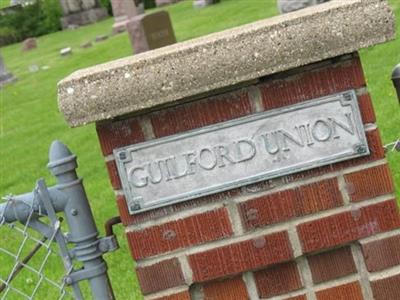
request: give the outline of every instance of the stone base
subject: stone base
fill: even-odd
[[[194,0],[193,2],[193,6],[196,8],[201,8],[205,7],[209,5],[215,4],[221,1],[217,0]]]
[[[63,29],[67,29],[70,25],[76,25],[80,26],[89,24],[97,22],[108,17],[107,9],[103,8],[95,8],[89,10],[76,13],[65,16],[61,18],[61,24]]]
[[[114,25],[113,23],[112,29],[112,33],[115,34],[117,34],[126,31],[126,25],[128,21],[128,18],[125,16],[121,16],[116,18],[115,17]]]
[[[126,25],[127,21],[123,22],[115,23],[114,24],[112,27],[112,34],[116,34],[121,33],[126,31]]]
[[[2,73],[4,74],[0,74],[0,87],[1,87],[9,83],[16,81],[16,77],[13,74],[9,73]]]

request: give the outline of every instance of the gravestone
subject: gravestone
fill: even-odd
[[[106,40],[110,37],[107,35],[100,35],[95,38],[95,42],[101,42]]]
[[[95,123],[99,141],[130,247],[142,293],[149,299],[353,299],[400,299],[400,256],[396,255],[400,246],[400,217],[395,195],[393,181],[385,156],[358,50],[391,40],[396,36],[394,15],[387,2],[378,0],[347,0],[318,5],[305,10],[257,22],[76,72],[58,84],[58,107],[71,127]]]
[[[87,41],[89,42],[86,42],[80,45],[80,47],[85,49],[88,48],[92,47],[93,46],[93,42],[91,41]]]
[[[26,38],[22,43],[22,51],[26,52],[31,50],[37,48],[37,42],[35,38]]]
[[[63,13],[63,17],[60,19],[61,23],[63,29],[67,29],[73,26],[80,26],[89,24],[94,23],[108,17],[107,10],[101,6],[99,0],[60,0],[61,5]]]
[[[63,56],[67,56],[72,54],[72,49],[71,47],[67,47],[60,50],[60,55]]]
[[[169,15],[166,11],[160,11],[155,13],[143,15],[139,15],[130,19],[127,25],[129,36],[135,54],[166,46],[175,43],[177,43]]]
[[[12,73],[11,73],[7,70],[2,57],[0,54],[0,87],[4,86],[5,84],[10,83],[16,80]]]
[[[30,65],[29,68],[28,68],[31,73],[34,73],[39,71],[40,69],[38,65],[36,64],[32,64],[34,65]]]
[[[156,0],[156,6],[159,7],[168,5],[176,3],[182,0]]]
[[[122,32],[126,30],[126,24],[130,18],[132,18],[136,16],[144,13],[144,5],[143,1],[137,0],[112,0],[111,2],[113,11],[114,21],[112,32],[115,34],[116,33]]]
[[[331,1],[329,0],[279,0],[277,1],[278,7],[278,9],[281,14],[290,12],[302,9],[311,6],[323,3],[324,2]]]
[[[194,0],[193,2],[193,6],[196,8],[202,8],[210,5],[215,4],[220,2],[220,0]]]

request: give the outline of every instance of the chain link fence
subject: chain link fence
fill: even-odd
[[[58,141],[54,141],[50,149],[48,167],[57,180],[57,185],[48,188],[43,179],[37,181],[36,187],[32,192],[21,195],[5,197],[0,205],[0,299],[84,299],[81,291],[80,282],[87,282],[93,299],[100,300],[113,300],[114,296],[107,273],[107,266],[102,256],[106,253],[118,249],[118,244],[112,232],[106,237],[99,238],[98,233],[85,191],[81,180],[76,175],[76,158],[65,145]],[[64,232],[67,228],[69,233]]]
[[[32,219],[33,220],[38,216],[31,206],[28,217],[24,224],[18,222],[6,223],[5,221],[4,212],[13,207],[19,206],[11,196],[5,198],[4,209],[0,215],[0,234],[1,238],[0,251],[0,299],[44,299],[48,298],[57,299],[73,299],[70,288],[65,283],[63,279],[65,275],[64,268],[55,241],[56,230],[53,235],[48,238],[30,228]]]

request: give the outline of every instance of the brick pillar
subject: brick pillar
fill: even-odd
[[[149,91],[145,97],[139,87],[133,93],[130,87],[114,89],[113,81],[121,86],[121,78],[135,77],[130,84],[149,77],[149,73],[138,74],[142,58],[127,59],[118,66],[112,65],[74,75],[60,84],[60,108],[73,126],[95,120],[97,133],[128,240],[142,292],[149,299],[267,299],[279,296],[273,299],[400,299],[400,217],[394,194],[393,181],[385,158],[372,104],[355,44],[360,48],[391,37],[392,17],[385,3],[377,1],[362,2],[350,1],[318,6],[308,12],[279,17],[277,22],[290,31],[291,24],[303,23],[306,29],[307,19],[337,30],[330,38],[316,33],[315,41],[325,41],[324,49],[332,56],[321,60],[318,53],[294,51],[281,60],[289,64],[278,71],[272,60],[261,73],[257,59],[261,56],[265,58],[267,53],[257,51],[266,47],[259,32],[260,41],[254,40],[246,26],[210,38],[215,46],[216,57],[197,74],[185,69],[185,58],[191,55],[200,62],[208,46],[207,39],[187,43],[175,48],[165,47],[165,60],[160,60],[160,51],[144,58],[147,64],[153,59],[156,66],[164,61],[164,68],[170,68],[171,52],[178,51],[182,68],[177,74],[173,73],[162,82],[162,88]],[[134,214],[128,208],[129,199],[118,172],[113,150],[176,135],[269,111],[310,103],[318,98],[348,91],[355,92],[370,154],[239,186],[170,205],[165,205]],[[69,107],[87,99],[90,92],[105,100],[100,108],[89,108],[86,117]],[[238,51],[234,66],[221,64],[229,60],[223,52],[227,48],[231,53],[239,32],[243,32],[243,48]],[[275,29],[266,21],[258,24],[269,38]],[[187,75],[197,84],[190,86],[173,84],[186,80]],[[105,81],[110,89],[98,91],[98,80]],[[226,85],[226,73],[240,81]],[[291,39],[279,39],[279,46],[295,42]],[[373,31],[364,28],[371,22],[376,25]],[[355,37],[347,30],[354,27]],[[335,24],[324,24],[327,18]],[[249,55],[247,60],[239,60],[244,55]],[[85,95],[72,98],[77,92]],[[113,119],[103,119],[108,113]],[[279,34],[286,35],[282,28]],[[291,45],[298,50],[300,45]]]

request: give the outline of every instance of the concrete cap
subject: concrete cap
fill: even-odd
[[[393,39],[395,27],[393,13],[386,2],[381,0],[334,0],[323,4],[195,39],[77,71],[58,83],[58,101],[60,110],[69,124],[73,127],[153,108],[162,105],[171,105],[183,99],[218,89],[242,83],[254,79],[344,54]]]

